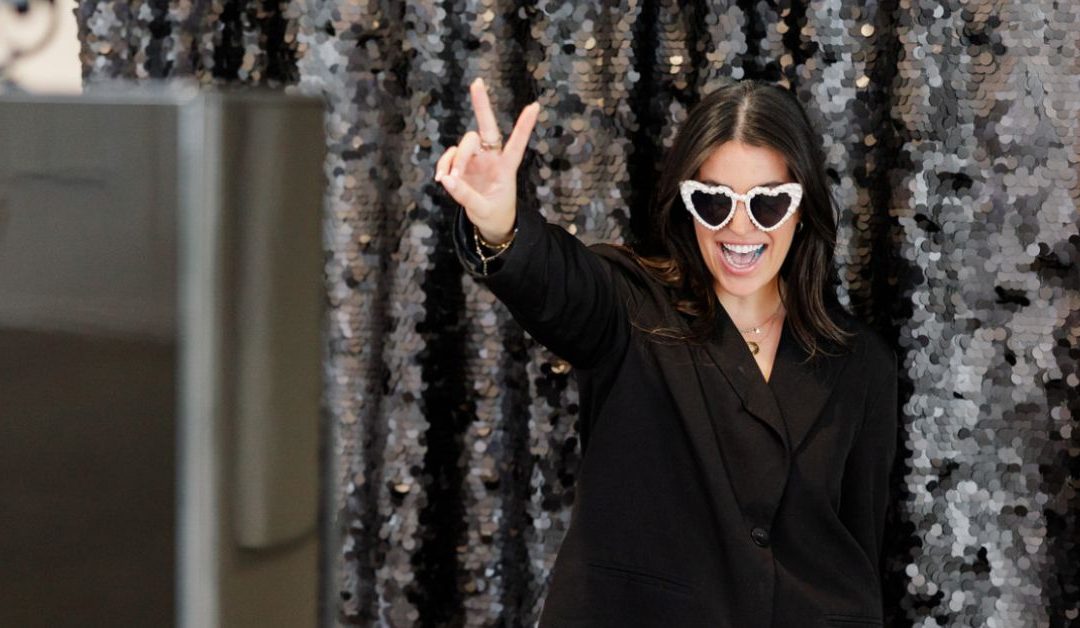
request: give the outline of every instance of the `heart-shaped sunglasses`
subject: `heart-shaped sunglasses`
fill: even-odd
[[[711,230],[718,230],[724,227],[734,215],[737,201],[742,200],[754,225],[760,230],[768,232],[778,228],[794,214],[801,200],[803,187],[797,182],[786,183],[772,187],[756,186],[744,194],[738,194],[725,185],[710,185],[694,180],[685,180],[680,183],[680,194],[686,209],[705,227]]]

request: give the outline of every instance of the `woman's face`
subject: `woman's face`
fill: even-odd
[[[749,296],[773,284],[791,245],[797,223],[801,218],[801,207],[778,228],[768,232],[761,231],[751,222],[743,202],[738,201],[734,217],[722,229],[715,231],[705,228],[696,220],[692,219],[700,252],[714,279],[714,288],[723,302],[724,293],[739,297]],[[770,186],[793,181],[782,155],[774,149],[752,146],[733,140],[719,145],[701,166],[695,179],[708,184],[723,184],[742,194],[757,186]],[[765,245],[764,250],[750,266],[743,268],[732,266],[723,248],[722,243],[738,244]]]

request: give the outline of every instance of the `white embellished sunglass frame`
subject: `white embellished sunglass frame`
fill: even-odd
[[[715,231],[723,228],[734,217],[738,207],[738,200],[742,201],[750,219],[757,229],[766,232],[772,231],[782,226],[796,211],[801,201],[803,190],[801,184],[794,182],[786,183],[775,186],[756,186],[743,195],[722,184],[711,185],[695,180],[685,180],[680,183],[680,193],[685,207],[703,227]],[[760,194],[775,196],[782,194],[790,194],[791,202],[784,216],[772,227],[765,228],[758,222],[750,208],[750,204],[753,198]],[[692,194],[699,191],[711,194],[722,194],[731,199],[733,209],[719,225],[712,225],[705,221],[697,212],[692,202]]]

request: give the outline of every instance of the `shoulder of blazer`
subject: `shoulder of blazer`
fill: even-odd
[[[864,321],[842,310],[837,310],[841,326],[851,332],[855,333],[855,354],[862,359],[858,362],[866,375],[871,376],[876,373],[887,373],[883,377],[894,376],[897,370],[898,353],[879,331]]]
[[[647,279],[649,275],[648,271],[642,267],[636,259],[636,255],[630,247],[621,244],[602,242],[589,245],[588,249],[605,259],[610,261],[622,271],[632,276]]]
[[[640,264],[635,253],[629,247],[620,244],[602,243],[588,245],[589,249],[603,259],[608,261],[613,273],[617,273],[620,283],[624,284],[639,302],[643,300],[651,300],[661,304],[671,304],[672,288],[664,283],[655,275]]]

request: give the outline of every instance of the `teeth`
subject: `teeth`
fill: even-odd
[[[743,254],[755,252],[764,247],[764,244],[754,245],[731,245],[726,243],[722,243],[722,246],[727,249],[734,252]]]

